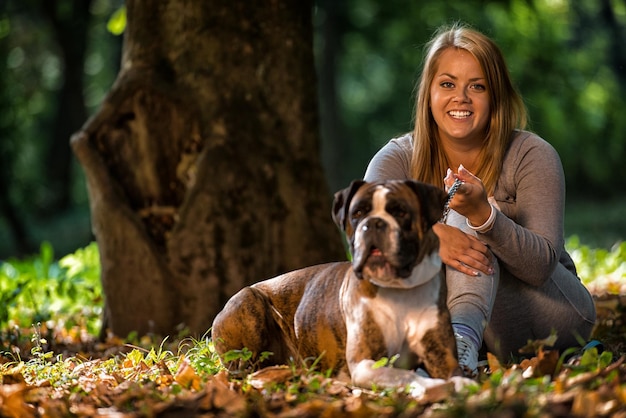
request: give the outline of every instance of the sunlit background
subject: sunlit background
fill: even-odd
[[[521,0],[499,1],[457,0],[385,0],[318,0],[314,6],[315,47],[319,86],[323,161],[331,191],[345,186],[351,180],[362,176],[369,158],[390,138],[411,130],[414,89],[421,65],[422,47],[439,25],[462,20],[491,36],[502,47],[514,79],[529,109],[532,129],[555,146],[561,155],[567,178],[568,196],[566,235],[578,235],[583,244],[607,248],[626,237],[626,200],[622,186],[626,177],[626,118],[622,117],[626,102],[626,0]],[[0,258],[36,252],[43,240],[49,241],[59,257],[91,242],[88,200],[81,170],[70,152],[69,137],[95,112],[115,79],[120,62],[122,37],[116,33],[121,0],[6,0],[0,3],[0,222]]]

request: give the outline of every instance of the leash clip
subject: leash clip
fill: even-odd
[[[463,182],[457,178],[449,189],[448,192],[448,197],[445,203],[443,212],[442,216],[439,221],[439,223],[446,223],[447,218],[450,211],[450,207],[449,206],[452,199],[456,193]]]

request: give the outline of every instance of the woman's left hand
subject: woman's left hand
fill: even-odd
[[[488,219],[491,213],[491,206],[488,200],[486,191],[481,179],[477,177],[461,165],[460,165],[457,173],[453,173],[449,168],[444,182],[449,189],[457,178],[464,183],[458,189],[450,203],[450,208],[467,218],[472,225],[483,225]]]

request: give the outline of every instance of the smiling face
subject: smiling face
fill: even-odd
[[[490,116],[490,96],[486,79],[484,73],[477,60],[468,52],[462,49],[449,48],[441,53],[433,80],[430,87],[430,109],[437,126],[439,136],[442,141],[463,141],[470,145],[480,145],[484,139]]]

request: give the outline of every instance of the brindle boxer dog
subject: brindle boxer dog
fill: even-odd
[[[274,353],[265,365],[320,358],[321,370],[333,369],[337,373],[348,372],[354,384],[363,387],[411,387],[418,392],[460,373],[456,356],[456,345],[446,304],[445,278],[438,252],[439,242],[431,227],[441,217],[447,197],[445,192],[433,186],[413,181],[391,181],[376,183],[355,181],[346,189],[336,193],[332,213],[335,223],[345,232],[353,258],[352,262],[339,262],[314,266],[287,273],[245,288],[231,298],[213,322],[212,337],[217,351],[221,356],[229,350],[247,348],[256,356],[264,352]],[[384,357],[390,358],[399,355],[393,367],[372,367],[376,361]],[[422,366],[433,379],[421,377],[414,370]]]

